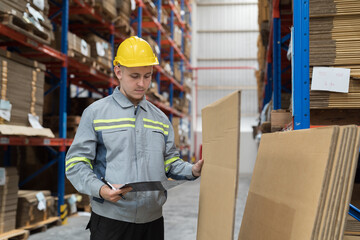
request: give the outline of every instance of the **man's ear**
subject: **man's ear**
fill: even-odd
[[[120,66],[114,66],[114,72],[116,76],[119,80],[122,78],[122,70]]]

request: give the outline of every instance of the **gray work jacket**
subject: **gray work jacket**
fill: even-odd
[[[66,160],[66,176],[78,191],[91,196],[91,205],[94,212],[99,215],[118,220],[136,223],[146,223],[162,217],[162,207],[166,200],[166,192],[159,191],[139,192],[129,192],[126,196],[126,200],[122,199],[115,203],[102,199],[99,194],[100,188],[104,185],[100,178],[104,177],[109,182],[115,184],[121,184],[144,181],[163,181],[169,177],[179,180],[191,180],[195,179],[192,173],[192,164],[182,161],[174,144],[174,132],[171,124],[165,114],[144,98],[139,104],[137,108],[116,87],[113,94],[97,101],[84,110],[78,129],[73,142],[67,153]]]

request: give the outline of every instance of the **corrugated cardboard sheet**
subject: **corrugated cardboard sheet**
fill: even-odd
[[[359,151],[359,129],[355,126],[334,126],[321,128],[268,134],[263,135],[261,141],[240,231],[239,240],[298,240],[311,239],[316,240],[321,239],[338,240],[343,238],[344,226],[352,191]]]
[[[237,192],[237,186],[239,167],[239,152],[240,130],[240,101],[241,93],[238,91],[206,107],[202,110],[203,132],[203,157],[206,163],[204,165],[201,178],[197,238],[197,240],[220,240],[233,239],[235,211],[235,207]]]
[[[28,119],[28,113],[32,113],[40,117],[40,123],[42,123],[44,90],[44,77],[45,66],[35,61],[31,61],[16,54],[4,51],[0,49],[0,79],[1,99],[9,101],[12,105],[11,118],[10,122],[4,121],[3,123],[8,124],[26,126],[30,126]]]
[[[0,186],[0,234],[15,229],[16,223],[16,217],[18,197],[18,186],[19,178],[16,167],[9,167],[5,169],[6,182],[4,186]]]

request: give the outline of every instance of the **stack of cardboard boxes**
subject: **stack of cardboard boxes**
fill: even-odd
[[[18,187],[19,177],[16,168],[9,167],[7,168],[0,168],[0,234],[6,232],[13,230],[16,226],[16,217],[18,197]]]
[[[17,228],[29,226],[29,225],[43,221],[49,218],[57,215],[57,211],[55,208],[55,199],[51,196],[50,191],[40,191],[20,190],[18,193],[18,201],[16,221],[16,226]]]
[[[45,44],[49,44],[54,39],[54,35],[52,31],[52,27],[51,22],[48,17],[49,9],[48,1],[46,0],[41,1],[31,0],[30,1],[22,0],[13,1],[9,0],[4,0],[0,2],[0,22],[13,29],[23,34],[40,42]]]
[[[44,81],[45,75],[44,77],[45,66],[35,61],[30,60],[13,53],[8,52],[0,49],[0,86],[1,90],[0,95],[0,108],[2,111],[0,117],[0,124],[7,124],[25,126],[30,126],[28,113],[39,118],[39,122],[42,123],[43,111]]]

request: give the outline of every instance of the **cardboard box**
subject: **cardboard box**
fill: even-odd
[[[296,240],[341,239],[345,226],[345,219],[348,211],[359,152],[359,128],[353,125],[340,127],[336,126],[266,134],[262,136],[259,148],[239,235],[239,240]]]
[[[17,206],[18,186],[19,178],[16,167],[8,167],[6,168],[0,168],[1,173],[5,173],[5,175],[0,176],[0,179],[6,180],[5,181],[4,185],[0,185],[0,234],[15,229],[16,216]]]
[[[206,240],[233,239],[234,235],[235,212],[235,208],[237,193],[237,187],[239,168],[240,125],[240,108],[241,92],[237,91],[209,105],[202,109],[203,143],[202,154],[206,162],[203,167],[202,172],[200,190],[199,211],[197,235],[197,240]]]
[[[16,227],[18,228],[26,226],[43,221],[51,217],[56,216],[57,212],[55,208],[55,199],[51,196],[50,191],[40,191],[20,190],[18,193],[18,209],[16,219]],[[41,192],[44,196],[46,201],[46,208],[42,210],[38,210],[39,201],[36,195]]]
[[[292,122],[292,115],[290,111],[282,110],[272,110],[271,113],[271,130],[272,132],[279,131],[285,128],[286,128],[287,125]]]
[[[129,23],[130,21],[130,16],[132,11],[131,6],[131,1],[129,0],[116,0],[116,4],[118,13],[118,15],[121,15],[128,20]]]
[[[0,124],[6,124],[24,126],[30,126],[28,118],[29,113],[39,117],[39,122],[42,123],[44,90],[44,77],[45,65],[39,63],[20,56],[16,54],[0,49],[0,98],[3,103],[9,103],[12,105],[10,113],[11,113],[10,120],[0,117]]]
[[[68,56],[73,57],[86,56],[84,57],[91,57],[91,48],[89,44],[83,39],[73,33],[69,32],[68,33]],[[53,43],[53,47],[60,51],[61,47],[61,29],[60,29],[55,33],[56,39],[55,37],[55,42]]]
[[[105,17],[106,18],[111,20],[115,18],[117,16],[116,1],[117,0],[95,0],[95,5],[99,7],[102,13]]]
[[[175,62],[174,65],[174,76],[175,80],[179,82],[180,84],[181,82],[181,75],[180,64],[179,62]]]
[[[180,124],[180,118],[176,117],[173,117],[172,122],[173,127],[174,131],[174,142],[176,147],[179,148],[180,146],[180,134],[179,132],[180,128],[179,130]]]
[[[98,64],[108,69],[112,69],[112,52],[110,43],[101,38],[94,34],[90,34],[85,38],[88,43],[89,43],[91,51],[91,57],[95,59]]]

